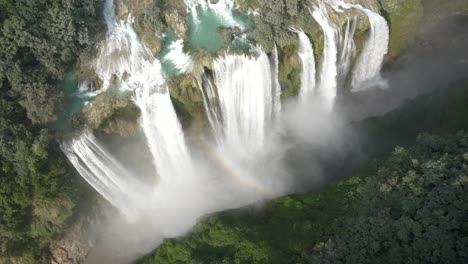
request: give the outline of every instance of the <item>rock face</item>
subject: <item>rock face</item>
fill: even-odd
[[[169,27],[173,29],[176,37],[179,38],[186,38],[188,30],[186,13],[176,9],[172,9],[174,10],[168,11],[165,15],[165,19]]]
[[[170,80],[168,84],[171,97],[176,111],[183,126],[188,127],[191,125],[202,127],[206,122],[206,117],[204,111],[202,94],[199,86],[199,82],[195,76],[188,74],[178,76]]]
[[[92,104],[86,106],[83,112],[89,126],[95,130],[101,130],[108,134],[113,134],[125,137],[129,137],[134,135],[139,132],[139,127],[137,120],[140,115],[140,111],[138,107],[134,105],[130,98],[127,96],[120,96],[108,95],[105,93],[100,93],[95,99]]]
[[[6,259],[0,258],[0,264],[23,264],[23,263],[20,259],[10,258]]]
[[[297,54],[297,46],[293,45],[289,45],[279,50],[279,79],[283,91],[282,94],[282,98],[285,99],[292,96],[296,96],[299,92],[300,82],[301,62],[300,58]]]
[[[134,28],[145,45],[155,54],[159,53],[162,47],[163,41],[159,36],[165,31],[165,26],[161,18],[161,1],[145,0],[117,0],[115,1],[117,16],[120,19],[126,19],[130,14],[134,19]]]
[[[76,223],[71,227],[63,238],[51,244],[50,249],[52,255],[50,263],[53,264],[78,264],[83,263],[87,256],[96,242],[96,238],[92,236],[91,231],[91,227],[93,223],[92,217],[88,217],[82,219]]]
[[[423,14],[423,8],[421,0],[380,0],[385,17],[389,23],[390,31],[390,36],[389,51],[387,55],[387,60],[392,60],[408,47],[414,38]]]

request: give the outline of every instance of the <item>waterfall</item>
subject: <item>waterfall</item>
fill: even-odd
[[[330,5],[337,11],[342,13],[342,9],[355,9],[360,11],[366,15],[370,23],[370,29],[368,37],[360,54],[356,62],[352,75],[352,81],[351,85],[353,91],[364,90],[370,88],[374,85],[382,82],[380,72],[384,58],[388,51],[389,35],[389,27],[387,21],[377,13],[358,4],[353,4],[347,3],[342,0],[327,0]]]
[[[107,90],[111,86],[114,76],[121,80],[125,79],[127,74],[142,73],[148,66],[151,62],[153,56],[149,50],[139,42],[138,37],[132,26],[132,17],[130,17],[124,21],[115,22],[115,27],[106,40],[101,45],[98,57],[94,68],[99,78],[103,81],[102,90]],[[123,85],[120,90],[131,90],[131,88]],[[152,79],[160,77],[153,75]]]
[[[223,120],[223,130],[224,142],[228,147],[237,148],[242,145],[245,151],[250,151],[250,153],[260,150],[264,142],[265,134],[273,114],[273,94],[272,90],[273,84],[269,59],[265,52],[258,51],[259,55],[258,58],[253,58],[243,55],[227,55],[214,61],[213,66],[215,83],[218,91],[218,98]]]
[[[361,54],[356,63],[356,67],[353,73],[353,79],[352,83],[353,91],[364,90],[371,87],[373,82],[380,82],[381,80],[380,72],[384,58],[388,51],[389,35],[389,28],[386,20],[378,14],[368,9],[361,8],[361,11],[365,13],[369,19],[371,25],[369,35]]]
[[[215,136],[218,143],[222,143],[222,137],[223,133],[222,128],[222,116],[217,94],[213,83],[210,77],[205,72],[202,77],[202,83],[200,86],[203,98],[204,108],[210,124],[213,130]]]
[[[322,29],[324,34],[324,49],[320,68],[318,89],[317,91],[324,105],[328,109],[332,109],[334,104],[335,99],[337,92],[337,77],[338,73],[337,64],[337,54],[338,50],[337,45],[339,32],[328,16],[326,8],[324,4],[320,4],[320,6],[315,8],[312,13],[312,17],[318,22]]]
[[[302,64],[300,77],[301,81],[301,84],[299,97],[303,100],[310,97],[315,91],[316,83],[316,70],[314,52],[312,44],[310,40],[306,34],[301,30],[293,30],[298,34],[299,40],[299,45],[298,54],[301,60]]]
[[[356,46],[353,38],[356,30],[357,22],[357,17],[354,17],[351,22],[348,17],[345,30],[344,37],[340,38],[341,47],[339,54],[339,66],[338,83],[339,87],[345,87],[350,68],[351,68],[352,60],[354,57],[356,50]],[[342,36],[342,34],[339,35]]]
[[[184,177],[192,173],[192,166],[190,156],[186,147],[183,132],[172,104],[168,91],[166,87],[161,91],[152,85],[142,84],[136,91],[135,101],[141,110],[142,114],[141,124],[153,156],[155,166],[160,177],[161,184],[167,184],[168,182],[177,183],[182,181]]]
[[[281,86],[279,80],[279,65],[278,52],[276,44],[275,44],[271,57],[271,72],[273,88],[272,90],[273,92],[273,111],[276,117],[280,114],[281,110],[281,97],[282,91]]]
[[[172,63],[177,70],[179,74],[187,73],[188,72],[192,71],[193,67],[193,61],[190,55],[186,54],[183,50],[183,40],[181,39],[177,39],[179,40],[173,41],[169,47],[169,51],[163,59],[163,61],[168,61]]]
[[[107,29],[108,33],[112,32],[113,31],[116,20],[115,15],[115,8],[114,1],[112,0],[105,0],[103,12],[105,21],[107,26]]]
[[[141,109],[141,123],[148,145],[153,157],[153,161],[160,179],[160,185],[174,180],[180,182],[182,177],[186,176],[187,172],[191,172],[191,160],[185,142],[184,136],[170,98],[161,64],[139,40],[132,26],[132,21],[131,17],[125,21],[116,22],[115,27],[103,44],[95,67],[98,75],[103,82],[103,90],[108,89],[112,85],[118,86],[119,90],[134,92],[136,105]],[[82,177],[99,179],[105,177],[100,185],[92,185],[107,199],[113,204],[119,204],[113,199],[120,199],[101,190],[112,189],[114,187],[105,185],[117,180],[124,173],[108,173],[104,175],[97,169],[86,171],[77,166]],[[76,144],[69,150],[69,157],[73,157],[71,153],[78,155],[85,151],[86,144]],[[106,159],[102,158],[100,165],[104,168],[109,165],[120,169],[122,167],[116,161],[110,158]],[[106,152],[100,152],[101,156],[110,156]],[[82,138],[90,138],[89,135]],[[86,154],[92,154],[88,150]],[[127,197],[130,203],[131,198]]]
[[[68,158],[83,178],[100,194],[124,214],[130,217],[134,215],[137,210],[137,206],[143,201],[142,196],[145,192],[145,187],[129,172],[116,160],[112,156],[90,132],[86,131],[80,136],[60,146]]]
[[[113,59],[120,63],[114,64],[109,59],[103,58],[105,63],[98,63],[98,68],[103,67],[105,73],[104,77],[109,78],[114,75],[118,77],[124,90],[135,91],[134,99],[142,114],[141,124],[154,160],[154,164],[162,181],[172,177],[176,179],[183,176],[184,172],[190,171],[190,160],[181,128],[170,99],[161,64],[138,39],[130,21],[119,24],[110,37],[111,38],[103,54],[113,54],[117,48],[120,56]]]
[[[195,24],[199,24],[198,16],[199,12],[207,12],[208,9],[215,13],[222,21],[225,26],[232,27],[239,26],[237,27],[243,28],[243,26],[234,16],[232,11],[234,10],[235,6],[235,2],[232,0],[219,0],[215,3],[213,3],[209,0],[184,0],[184,2],[187,7],[188,13],[191,14],[195,22]]]

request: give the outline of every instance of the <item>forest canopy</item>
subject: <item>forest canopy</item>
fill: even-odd
[[[64,78],[66,71],[79,62],[78,58],[89,51],[95,41],[97,32],[102,26],[101,15],[101,0],[0,0],[0,234],[0,255],[21,258],[24,263],[39,263],[47,261],[48,244],[64,230],[74,212],[79,196],[77,178],[59,148],[51,132],[45,125],[55,120],[65,101],[60,83]]]
[[[466,221],[468,214],[468,133],[460,132],[452,136],[442,137],[425,134],[419,136],[415,145],[409,148],[398,147],[386,158],[370,165],[355,177],[330,187],[323,192],[285,197],[273,202],[261,213],[249,211],[234,211],[211,217],[196,227],[194,232],[189,237],[178,240],[168,240],[150,257],[142,263],[148,264],[159,263],[432,263],[466,263],[468,259],[468,228]]]

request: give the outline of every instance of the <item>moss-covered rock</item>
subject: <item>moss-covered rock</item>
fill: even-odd
[[[117,16],[121,19],[126,19],[130,14],[134,19],[134,27],[145,46],[151,50],[153,54],[159,53],[162,47],[163,39],[160,37],[166,29],[166,25],[161,17],[164,12],[162,8],[164,6],[162,0],[116,0],[116,4]]]
[[[171,97],[181,122],[184,127],[197,126],[203,126],[203,123],[206,123],[206,119],[203,104],[203,99],[199,85],[199,80],[193,74],[186,74],[177,76],[171,79],[168,84]]]
[[[297,45],[289,45],[279,50],[279,79],[282,89],[282,99],[288,98],[292,96],[296,96],[299,92],[300,86],[300,82],[301,62],[300,58],[297,54]]]
[[[139,127],[137,121],[140,115],[140,110],[131,100],[129,96],[116,96],[105,93],[100,93],[95,99],[92,104],[90,104],[83,109],[83,111],[87,124],[94,130],[101,130],[108,134],[115,134],[124,137],[129,137],[134,135],[139,131]]]
[[[421,0],[380,0],[382,8],[382,12],[389,23],[390,31],[389,51],[386,60],[392,60],[404,51],[410,44],[414,38],[423,14],[423,8]]]
[[[178,38],[186,38],[187,36],[188,29],[187,20],[187,14],[184,12],[179,11],[181,10],[174,9],[165,13],[165,19],[170,28],[174,30],[175,36]]]

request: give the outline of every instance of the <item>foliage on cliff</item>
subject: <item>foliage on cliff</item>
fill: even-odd
[[[309,254],[304,254],[311,263],[466,263],[468,259],[468,228],[466,221],[468,214],[468,133],[460,132],[453,136],[442,138],[425,134],[419,136],[417,145],[409,149],[397,148],[378,170],[366,179],[356,199],[356,210],[347,218],[340,221],[338,234],[326,242],[316,245]]]
[[[359,176],[330,187],[323,192],[289,196],[273,201],[261,212],[236,210],[210,217],[197,227],[189,237],[179,240],[168,240],[156,251],[155,255],[145,260],[144,264],[159,263],[463,263],[468,261],[468,230],[466,224],[468,213],[468,177],[468,134],[462,132],[445,138],[423,134],[418,137],[417,144],[408,149],[398,148],[386,159],[369,167]]]
[[[162,263],[298,263],[301,259],[301,250],[312,243],[319,242],[329,237],[334,232],[330,227],[334,220],[345,215],[354,196],[354,191],[360,183],[360,179],[351,179],[331,187],[320,193],[312,193],[304,195],[294,195],[275,200],[260,210],[249,208],[223,213],[210,217],[195,228],[192,235],[186,239],[180,240],[166,240],[153,256],[144,261],[145,264]]]
[[[65,103],[61,85],[67,69],[79,62],[79,56],[89,54],[101,25],[100,16],[102,3],[98,0],[39,0],[35,1],[19,0],[0,0],[0,257],[16,257],[27,263],[41,263],[46,261],[48,252],[48,243],[62,233],[74,212],[79,193],[77,187],[76,178],[49,130],[45,128],[45,124],[55,121],[58,113]]]
[[[101,5],[100,1],[94,0],[80,1],[76,0],[58,1],[50,0],[32,1],[20,0],[22,1],[4,0],[0,2],[0,86],[4,95],[19,102],[22,107],[26,109],[29,119],[34,123],[47,123],[55,120],[64,98],[57,81],[64,79],[66,69],[72,64],[85,48],[90,48],[95,40],[96,30],[100,28],[99,23]]]

